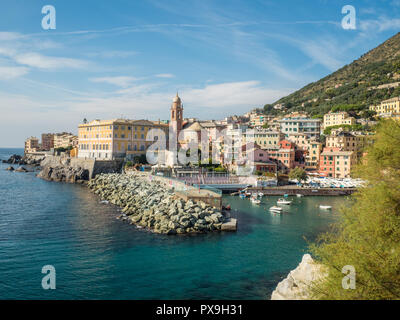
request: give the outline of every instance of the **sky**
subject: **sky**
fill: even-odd
[[[77,132],[77,126],[83,120],[123,118],[156,120],[169,118],[169,109],[173,98],[178,90],[184,104],[184,117],[196,117],[200,119],[221,119],[234,114],[243,114],[252,109],[273,102],[311,82],[318,80],[361,56],[400,31],[400,0],[207,0],[87,0],[83,1],[69,0],[0,0],[0,147],[23,147],[24,140],[30,136],[39,136],[45,132]],[[344,29],[342,25],[342,7],[350,4],[356,9],[356,29]],[[42,29],[42,8],[51,4],[56,10],[56,29]]]

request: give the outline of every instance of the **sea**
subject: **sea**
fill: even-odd
[[[303,255],[308,252],[308,245],[337,220],[340,208],[348,201],[342,197],[312,197],[292,198],[293,204],[282,214],[271,214],[268,208],[276,204],[278,197],[264,197],[260,205],[251,204],[250,200],[228,195],[224,196],[223,202],[232,206],[231,215],[238,219],[238,232],[219,232],[195,235],[171,236],[154,234],[116,219],[120,212],[119,208],[108,204],[101,204],[99,198],[84,186],[78,185],[45,181],[36,177],[36,172],[24,173],[5,171],[9,165],[0,163],[0,299],[269,299],[278,282],[299,264]],[[55,289],[46,290],[42,288],[43,266],[53,266],[56,272]],[[23,149],[0,149],[0,159],[8,159],[11,154],[23,154]],[[319,204],[332,205],[332,211],[319,210]]]

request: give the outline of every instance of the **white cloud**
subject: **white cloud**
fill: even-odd
[[[138,80],[137,78],[126,76],[118,76],[114,77],[105,77],[91,78],[90,81],[98,83],[106,83],[125,88],[129,87],[134,81]]]
[[[0,66],[0,80],[8,80],[20,77],[28,73],[29,71],[29,69],[25,67],[6,67]]]
[[[5,41],[16,40],[21,38],[21,34],[13,32],[0,32],[0,41]]]
[[[55,69],[68,68],[79,69],[87,67],[87,62],[77,59],[59,57],[55,57],[47,56],[32,52],[28,53],[18,54],[13,57],[16,62],[20,64],[41,69]]]
[[[155,77],[162,78],[172,78],[176,77],[172,74],[166,73],[162,73],[164,74],[159,74],[155,75]]]
[[[383,16],[382,16],[377,19],[361,20],[360,18],[359,23],[359,27],[361,31],[369,33],[372,32],[376,33],[377,32],[382,32],[390,30],[394,30],[398,31],[400,28],[400,19],[396,18],[390,18]]]

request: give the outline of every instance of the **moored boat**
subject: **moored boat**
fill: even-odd
[[[283,199],[284,198],[280,198],[279,200],[278,198],[277,204],[288,205],[289,205],[293,202],[292,201]]]
[[[301,194],[296,194],[297,197],[303,197],[303,195]]]
[[[324,205],[320,205],[319,208],[325,210],[330,210],[333,208],[330,206]]]
[[[283,209],[281,207],[275,206],[273,206],[268,209],[272,212],[278,212],[280,213]]]

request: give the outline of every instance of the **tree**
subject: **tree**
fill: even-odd
[[[320,281],[313,284],[310,291],[313,298],[320,299],[400,299],[400,123],[393,120],[385,120],[378,125],[375,143],[367,149],[368,154],[356,170],[356,175],[367,181],[367,185],[354,194],[346,207],[342,208],[340,219],[329,232],[319,237],[318,241],[310,246],[311,251],[317,261],[326,267],[327,276]],[[356,273],[356,285],[355,289],[344,290],[342,286],[343,276],[342,270],[343,266],[353,266]]]
[[[297,167],[293,169],[292,169],[289,174],[289,179],[293,180],[304,181],[308,179],[308,177],[306,173],[302,168],[298,167]]]

